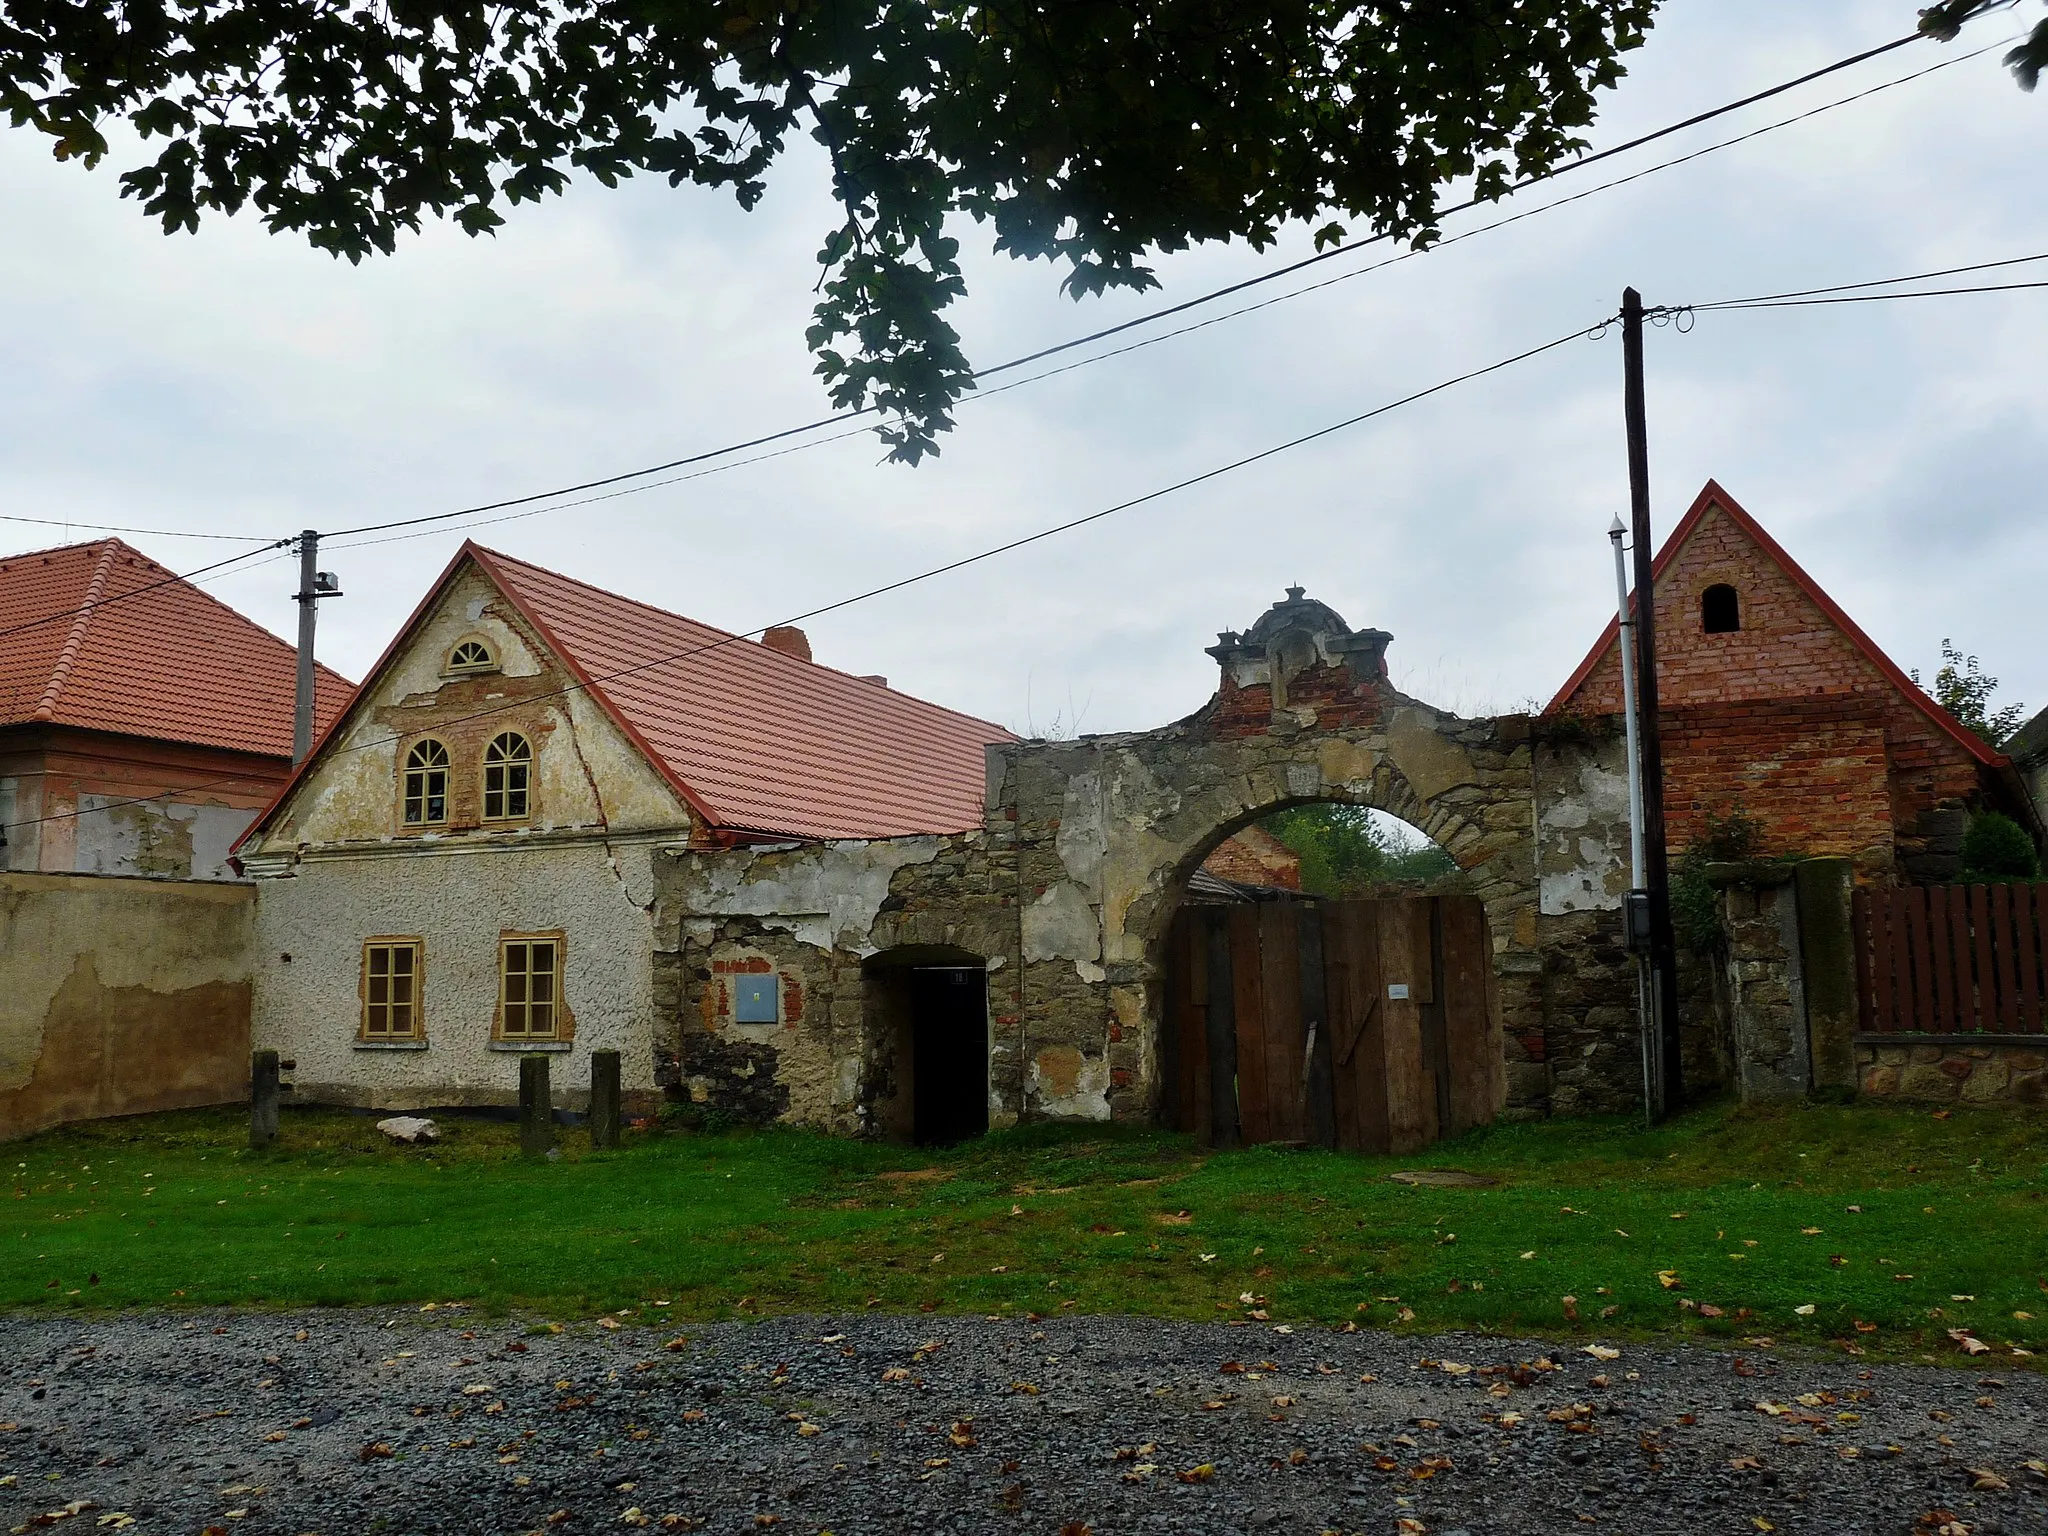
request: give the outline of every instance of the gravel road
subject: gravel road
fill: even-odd
[[[667,1326],[657,1310],[562,1329],[445,1308],[425,1312],[211,1313],[68,1319],[22,1315],[0,1323],[0,1527],[28,1530],[258,1534],[663,1530],[895,1533],[1370,1533],[1741,1532],[2014,1533],[2047,1531],[2048,1380],[2013,1369],[1902,1367],[1688,1347],[1623,1345],[1611,1360],[1572,1343],[1086,1318],[1004,1321],[941,1317],[782,1318],[751,1325]]]

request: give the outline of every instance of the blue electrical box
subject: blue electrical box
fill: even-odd
[[[779,1023],[779,975],[770,973],[741,975],[734,978],[736,1021],[740,1023]]]

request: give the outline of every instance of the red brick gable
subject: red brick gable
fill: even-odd
[[[1710,479],[1655,559],[1659,702],[1665,708],[1740,700],[1778,700],[1850,692],[1888,692],[1938,734],[1987,767],[2002,762],[2000,755],[1953,719],[1907,677],[1724,489]],[[1617,624],[1611,619],[1584,661],[1547,707],[1545,714],[1619,712],[1620,688]],[[1701,604],[1706,589],[1722,582],[1737,588],[1741,629],[1712,635],[1703,626]]]
[[[1762,822],[1766,852],[1849,856],[1874,875],[1897,859],[1916,872],[1945,836],[1937,819],[1983,799],[2024,812],[2008,760],[1963,727],[1910,680],[1734,499],[1711,480],[1656,556],[1660,720],[1665,734],[1668,845],[1683,849],[1703,831],[1706,817],[1742,807]],[[1596,645],[1546,709],[1545,714],[1613,715],[1621,709],[1617,624],[1610,619]],[[1701,605],[1709,587],[1731,585],[1738,595],[1740,627],[1732,632],[1708,633]]]

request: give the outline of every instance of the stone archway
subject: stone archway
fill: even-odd
[[[1165,942],[1188,875],[1219,841],[1249,823],[1287,806],[1324,800],[1385,810],[1424,831],[1464,869],[1490,930],[1507,1111],[1540,1112],[1549,1089],[1539,980],[1536,770],[1527,716],[1466,720],[1395,691],[1383,665],[1389,634],[1350,628],[1334,611],[1293,588],[1247,631],[1218,637],[1218,691],[1197,713],[1156,730],[990,748],[983,826],[970,832],[862,842],[664,853],[659,860],[657,985],[679,1019],[671,1080],[683,1082],[720,1033],[719,966],[773,967],[789,1002],[762,1071],[789,1095],[782,1117],[868,1135],[900,1128],[901,1109],[872,1027],[877,953],[920,948],[979,959],[987,974],[989,1124],[1026,1118],[1151,1119],[1158,1110]]]
[[[1386,679],[1384,630],[1351,630],[1334,610],[1293,588],[1245,633],[1225,632],[1208,652],[1220,665],[1219,691],[1200,712],[1156,731],[1012,745],[991,752],[990,833],[1016,839],[1021,960],[1017,997],[1026,1112],[1086,1115],[1100,1110],[1029,1096],[1031,1062],[1043,1052],[1080,1052],[1106,1067],[1106,1111],[1120,1118],[1150,1118],[1158,1104],[1163,945],[1187,877],[1215,845],[1243,826],[1293,804],[1333,802],[1384,809],[1426,832],[1465,870],[1488,915],[1506,1048],[1509,1103],[1540,1099],[1542,1072],[1516,1074],[1517,1035],[1540,1019],[1533,770],[1527,717],[1465,720],[1398,693]]]

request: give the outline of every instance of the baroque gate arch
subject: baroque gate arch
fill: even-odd
[[[1430,835],[1464,869],[1487,914],[1501,1017],[1507,1107],[1534,1109],[1545,1094],[1545,1072],[1521,1043],[1541,1030],[1537,859],[1530,721],[1522,714],[1470,721],[1403,695],[1387,679],[1385,630],[1352,630],[1334,610],[1295,587],[1244,632],[1224,632],[1208,652],[1220,665],[1218,691],[1200,711],[1158,730],[1004,746],[990,751],[989,835],[1015,838],[1020,916],[1015,1101],[1027,1112],[1152,1118],[1159,1109],[1164,946],[1188,876],[1224,837],[1275,810],[1320,800],[1365,805],[1400,816]]]

